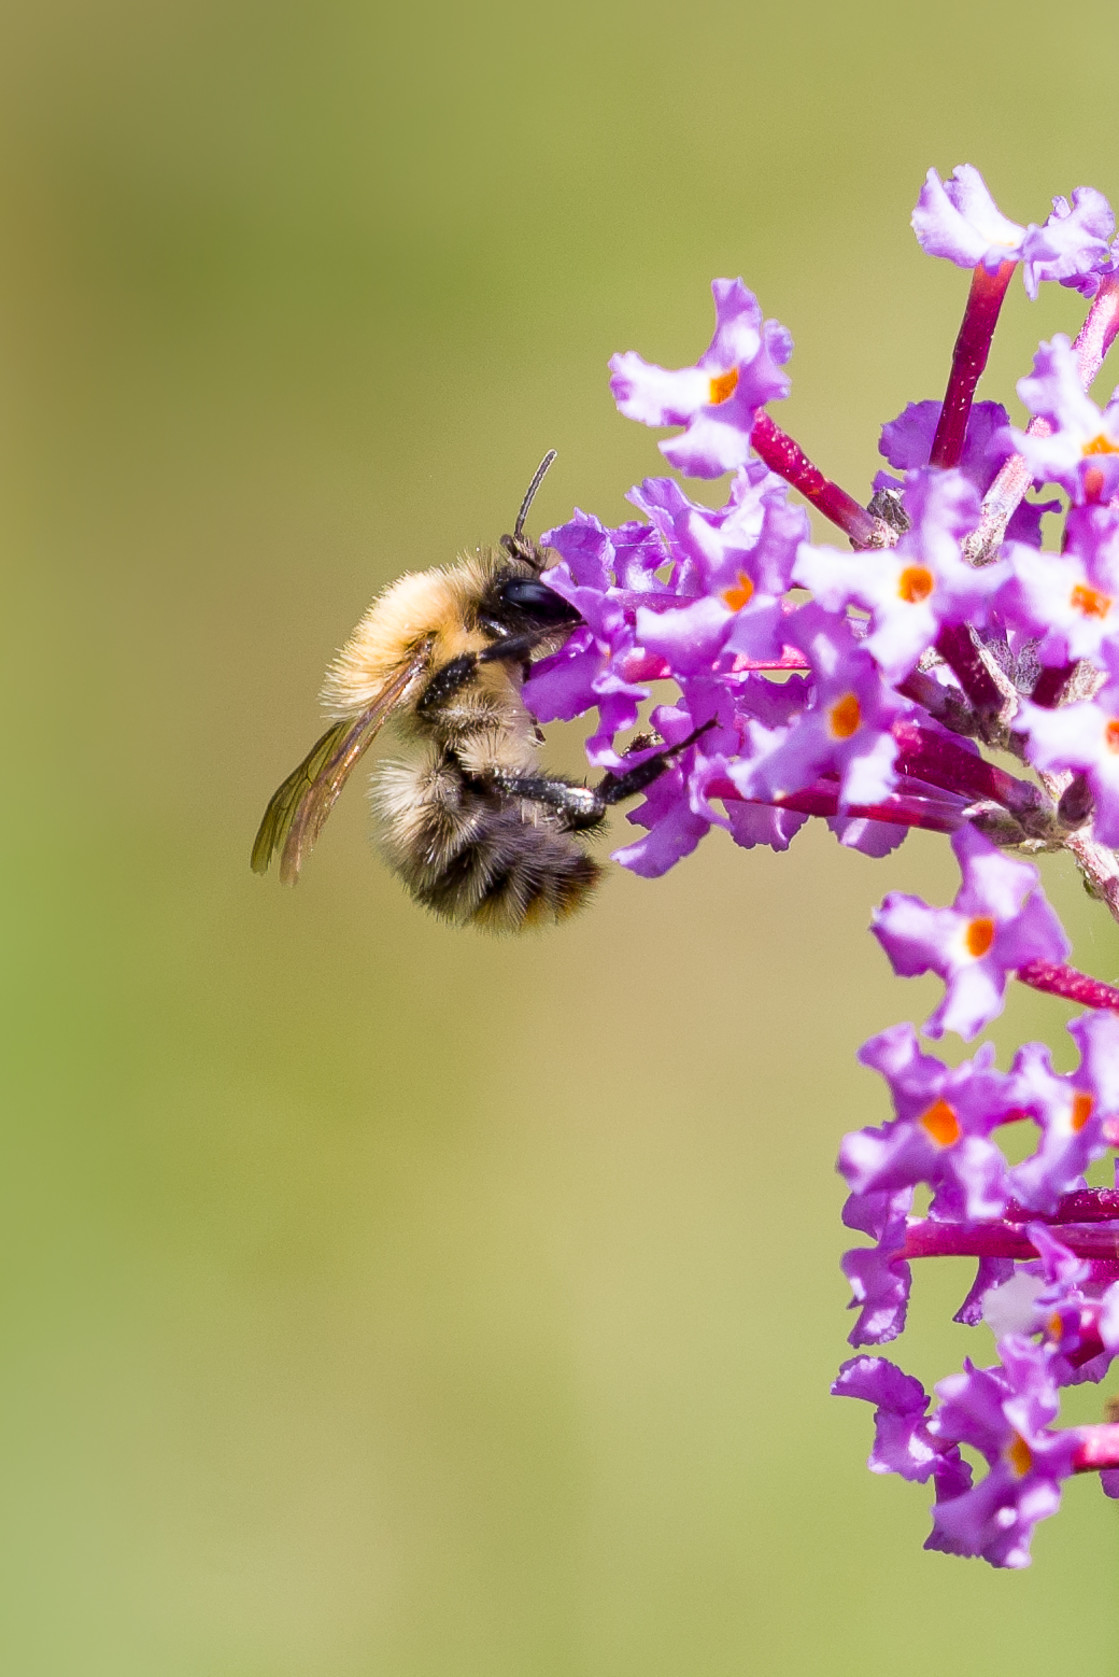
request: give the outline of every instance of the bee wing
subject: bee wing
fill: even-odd
[[[410,659],[357,717],[345,718],[328,729],[276,791],[266,809],[253,845],[251,863],[253,871],[264,874],[276,852],[281,850],[280,875],[282,882],[294,885],[304,862],[352,771],[393,710],[402,702],[407,690],[426,665],[431,645],[430,636],[417,647]]]

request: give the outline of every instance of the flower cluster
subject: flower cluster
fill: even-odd
[[[883,427],[879,447],[893,473],[879,473],[866,506],[824,475],[766,411],[787,392],[792,340],[739,279],[714,282],[716,333],[694,366],[669,371],[628,352],[612,360],[612,389],[621,412],[647,425],[683,427],[660,450],[686,478],[731,478],[720,506],[694,501],[673,477],[650,477],[628,493],[638,517],[612,529],[583,511],[543,538],[556,557],[545,578],[581,619],[562,649],[534,665],[523,696],[540,721],[597,713],[587,755],[610,784],[644,785],[645,802],[628,817],[642,832],[616,859],[645,877],[663,874],[718,825],[740,846],[785,849],[810,817],[824,818],[842,844],[881,857],[918,827],[949,835],[963,877],[953,905],[937,908],[895,892],[879,908],[872,929],[899,976],[935,972],[945,989],[922,1034],[973,1039],[999,1014],[1010,978],[1083,1005],[1070,1027],[1080,1065],[1058,1074],[1042,1044],[1025,1044],[1002,1072],[989,1045],[954,1067],[925,1052],[911,1023],[868,1041],[859,1058],[888,1083],[894,1117],[845,1137],[838,1165],[850,1191],[843,1221],[871,1240],[846,1253],[858,1348],[888,1343],[904,1328],[914,1258],[973,1255],[979,1271],[957,1319],[993,1328],[998,1361],[941,1380],[935,1408],[917,1380],[865,1350],[844,1365],[833,1389],[876,1406],[872,1470],[935,1483],[932,1548],[1023,1566],[1035,1522],[1056,1509],[1065,1477],[1093,1469],[1119,1495],[1119,1422],[1056,1428],[1061,1387],[1102,1377],[1119,1349],[1119,1190],[1089,1187],[1086,1172],[1119,1142],[1119,992],[1068,967],[1069,943],[1027,856],[1067,848],[1092,891],[1119,918],[1119,393],[1101,411],[1087,394],[1119,327],[1119,242],[1108,202],[1090,187],[1056,199],[1044,223],[1021,226],[1002,215],[977,170],[965,165],[944,182],[930,169],[912,218],[922,248],[972,274],[943,401],[916,401]],[[1031,418],[1020,430],[1000,404],[973,400],[1004,299],[1019,265],[1029,297],[1053,281],[1090,300],[1077,336],[1043,343],[1017,391]],[[846,549],[815,542],[793,489],[846,536]],[[1013,1164],[998,1140],[1006,1125],[1034,1126],[1035,1151]],[[648,710],[652,682],[668,680],[672,697]],[[1018,758],[1015,774],[991,760],[990,747]],[[977,1484],[961,1445],[987,1463]],[[1058,497],[1028,501],[1028,490],[1053,484]]]

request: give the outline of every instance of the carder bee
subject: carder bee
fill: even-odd
[[[393,718],[408,742],[408,755],[382,764],[373,779],[372,796],[384,857],[418,902],[448,920],[503,933],[562,918],[586,901],[604,871],[580,842],[601,826],[609,807],[649,786],[694,736],[590,787],[542,770],[534,758],[541,736],[520,692],[534,658],[555,650],[581,619],[540,577],[550,561],[546,550],[523,534],[529,507],[556,452],[548,452],[529,485],[512,533],[496,547],[460,557],[453,565],[405,574],[383,591],[371,605],[327,671],[321,699],[335,720],[270,799],[254,843],[251,867],[263,874],[278,851],[281,880],[293,885],[347,779],[386,721]]]

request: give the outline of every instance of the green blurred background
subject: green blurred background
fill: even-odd
[[[1103,0],[1078,7],[1074,33],[1042,6],[632,4],[381,6],[306,0],[43,0],[5,15],[1,64],[3,521],[7,556],[7,1119],[3,1499],[6,1532],[0,1669],[28,1677],[722,1677],[745,1672],[1048,1674],[1058,1662],[1115,1670],[1116,1514],[1092,1481],[1076,1481],[1021,1576],[924,1553],[926,1492],[866,1474],[870,1413],[825,1395],[845,1348],[836,1140],[886,1107],[852,1051],[871,1032],[928,1008],[934,989],[893,980],[864,926],[886,888],[951,892],[945,846],[918,840],[876,865],[811,832],[785,857],[737,852],[718,835],[661,883],[612,874],[597,906],[562,932],[494,943],[429,922],[371,856],[363,796],[345,798],[296,894],[249,875],[248,846],[265,800],[319,729],[314,696],[326,660],[383,581],[500,533],[545,447],[560,451],[533,516],[537,530],[578,505],[617,518],[626,485],[659,466],[653,435],[615,416],[604,365],[616,348],[681,365],[708,341],[711,276],[743,274],[798,342],[783,423],[852,490],[866,490],[881,420],[941,389],[967,281],[919,254],[907,220],[926,167],[976,162],[1011,216],[1042,220],[1051,194],[1090,181],[1119,199],[1114,113],[1119,14]],[[990,1344],[948,1324],[968,1266],[922,1270],[903,1363],[932,1380]],[[982,393],[1009,401],[1039,335],[1078,324],[1071,292],[1029,306],[1016,285]],[[1057,864],[1046,875],[1091,970],[1115,977],[1119,938]],[[1064,1035],[1058,1003],[1016,996],[996,1035],[1004,1054],[1025,1034]]]

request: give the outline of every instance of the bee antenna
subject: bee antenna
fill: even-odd
[[[500,545],[513,558],[528,564],[538,572],[546,566],[547,560],[544,551],[535,543],[526,541],[523,534],[525,522],[534,498],[545,475],[557,456],[556,450],[552,449],[547,452],[537,469],[522,502],[512,536],[508,534],[502,536]]]
[[[535,496],[547,472],[557,456],[557,451],[550,448],[540,463],[525,494],[515,525],[512,540],[519,546],[522,542],[525,522]]]

